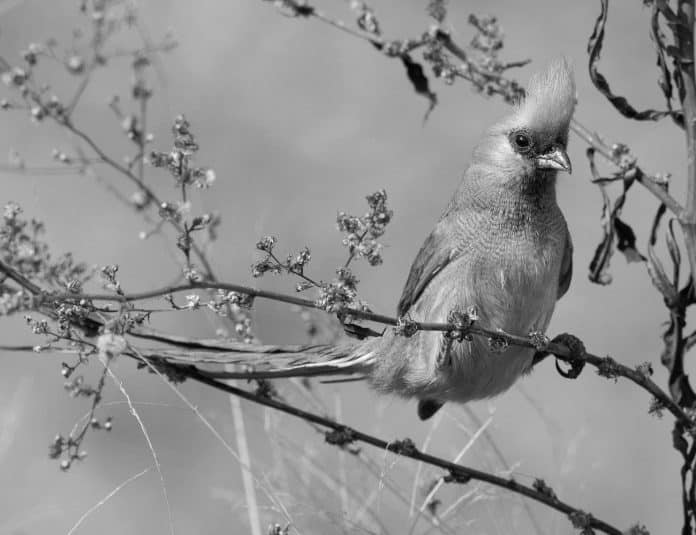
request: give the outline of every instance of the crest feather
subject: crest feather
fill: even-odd
[[[576,93],[573,72],[564,57],[550,63],[546,69],[532,76],[529,82],[525,98],[519,105],[516,116],[530,129],[539,132],[563,132],[567,131],[574,109],[576,100]]]

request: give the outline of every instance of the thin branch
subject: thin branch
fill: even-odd
[[[647,189],[671,211],[676,217],[681,218],[684,213],[684,208],[668,191],[664,184],[653,176],[645,172],[638,166],[634,164],[632,168],[635,174],[634,179],[641,184]],[[572,118],[571,125],[571,129],[575,134],[592,147],[601,155],[617,167],[621,166],[620,158],[616,154],[609,145],[596,134],[592,132],[577,120]]]
[[[98,146],[90,136],[75,126],[68,118],[56,121],[86,143],[97,155],[102,161],[120,173],[131,181],[151,200],[155,202],[158,206],[162,204],[162,200],[155,194],[155,192],[136,176],[133,172],[110,157]],[[212,267],[209,262],[205,254],[198,246],[195,242],[192,242],[191,247],[205,270],[208,278],[214,279]],[[180,223],[170,219],[168,222],[181,234],[184,230]]]
[[[102,506],[116,494],[127,485],[140,477],[150,471],[150,468],[146,468],[140,472],[131,476],[116,487],[100,500],[86,511],[77,521],[68,532],[67,535],[72,535],[89,516]]]
[[[231,456],[237,461],[241,468],[249,473],[255,482],[263,491],[269,500],[284,516],[288,523],[292,523],[293,519],[288,510],[282,502],[276,495],[272,487],[268,485],[254,474],[249,464],[245,464],[239,455],[225,439],[222,435],[190,400],[173,383],[133,346],[129,346],[130,350],[134,353],[138,360],[147,366],[149,370],[156,374],[174,393],[198,418],[211,433],[222,445]]]
[[[278,293],[222,282],[193,282],[187,285],[172,286],[140,293],[119,295],[107,294],[76,294],[66,293],[48,294],[22,276],[0,259],[0,271],[28,290],[48,301],[80,300],[128,302],[153,298],[181,291],[190,291],[194,289],[221,289],[237,292],[254,298],[258,297],[316,309],[322,309],[314,301]],[[693,421],[676,402],[644,373],[619,363],[609,357],[602,357],[583,351],[579,353],[561,342],[551,342],[546,344],[543,350],[570,363],[588,363],[596,367],[600,373],[606,376],[626,378],[650,393],[688,429],[693,427]],[[538,345],[529,337],[510,334],[500,330],[470,325],[462,333],[462,328],[452,323],[412,322],[416,330],[452,332],[501,339],[510,344],[539,350]],[[398,318],[356,309],[342,309],[343,318],[350,317],[395,326],[400,322]],[[179,338],[175,336],[160,335],[134,329],[130,334],[147,338],[156,339],[175,344]],[[219,350],[224,350],[225,343],[220,341],[216,345]],[[188,343],[189,339],[179,339],[183,343]],[[241,343],[233,347],[238,350]],[[247,351],[252,350],[246,344]]]
[[[124,397],[128,404],[130,412],[136,420],[146,441],[151,454],[160,479],[163,496],[167,510],[170,533],[174,535],[174,529],[172,512],[164,477],[157,454],[146,427],[134,405],[123,383],[119,377],[114,374],[109,365],[107,357],[99,357],[105,369],[113,381]]]
[[[473,81],[472,77],[465,75],[470,71],[491,80],[501,79],[502,74],[481,69],[469,56],[469,54],[452,39],[449,33],[439,29],[430,32],[444,48],[467,65],[467,70],[459,73],[465,79]],[[639,166],[633,165],[636,175],[635,179],[645,187],[662,202],[678,217],[684,217],[684,208],[667,191],[665,187],[652,175],[644,171]],[[599,154],[618,167],[620,166],[619,160],[608,145],[576,119],[572,119],[571,130],[586,143],[596,149]],[[332,19],[312,7],[305,16],[311,16],[352,36],[368,42],[381,49],[386,43],[384,39],[376,35],[359,32],[348,27],[341,21]],[[693,188],[689,190],[689,198],[693,204],[694,210],[692,217],[696,224],[696,179]],[[503,70],[526,65],[529,60],[505,64]],[[693,57],[693,40],[690,50],[691,64],[691,74],[694,70]],[[696,243],[693,250],[696,263]],[[693,8],[691,13],[693,18]]]
[[[621,535],[622,531],[609,524],[563,502],[553,495],[541,492],[521,484],[512,479],[503,478],[421,452],[408,440],[387,442],[383,440],[333,421],[329,419],[267,397],[232,386],[210,378],[193,368],[188,368],[183,371],[187,377],[217,389],[294,416],[334,431],[346,438],[345,442],[359,441],[396,454],[414,459],[447,470],[451,477],[447,478],[448,482],[465,483],[473,479],[488,483],[528,497],[567,515],[581,515],[586,518],[589,527],[611,535]]]

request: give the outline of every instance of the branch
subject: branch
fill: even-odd
[[[680,97],[685,120],[685,127],[687,146],[687,199],[686,210],[680,219],[693,279],[696,280],[696,82],[694,60],[694,0],[680,0],[678,9],[677,20],[671,25],[679,53],[677,57],[673,59],[678,66],[680,85]]]
[[[194,368],[187,368],[182,371],[187,377],[222,391],[297,417],[309,422],[333,430],[325,435],[326,441],[341,447],[353,442],[362,442],[390,452],[447,470],[449,474],[444,481],[465,484],[472,479],[485,482],[530,498],[569,516],[574,523],[578,519],[584,522],[583,527],[593,528],[611,535],[621,535],[622,531],[601,520],[594,517],[559,500],[553,491],[545,485],[537,485],[533,488],[521,484],[512,479],[506,479],[437,457],[419,451],[410,439],[398,440],[389,442],[318,415],[256,393],[241,389],[210,378]]]
[[[668,192],[665,181],[660,179],[653,175],[648,174],[633,161],[631,165],[631,170],[635,173],[634,180],[640,183],[647,189],[671,211],[676,217],[681,218],[684,213],[684,207]],[[593,148],[606,159],[617,167],[622,168],[622,159],[616,152],[616,151],[596,134],[591,131],[577,120],[572,118],[571,125],[571,130],[586,143]]]
[[[474,335],[501,340],[508,344],[531,348],[547,352],[571,364],[588,363],[595,367],[601,375],[612,378],[623,377],[647,391],[658,400],[659,404],[671,412],[677,420],[688,429],[693,428],[693,421],[680,406],[642,371],[621,364],[609,357],[602,357],[586,352],[583,346],[572,343],[558,341],[539,343],[540,336],[537,332],[526,337],[510,334],[497,329],[482,327],[472,324],[463,327],[455,323],[416,322],[379,314],[364,310],[345,308],[339,313],[343,319],[352,318],[370,321],[387,325],[396,326],[406,321],[416,330],[429,331],[456,332],[461,336]],[[165,296],[173,293],[198,289],[214,290],[219,289],[236,292],[254,298],[262,298],[315,309],[322,309],[314,301],[270,291],[261,290],[240,285],[221,282],[195,282],[185,285],[176,285],[145,292],[119,295],[115,294],[99,294],[49,293],[42,290],[19,274],[12,268],[0,260],[0,271],[32,293],[43,296],[44,302],[78,301],[82,300],[95,301],[130,302]],[[176,344],[177,338],[159,334],[160,339]],[[225,342],[219,342],[218,349],[224,350]]]
[[[301,7],[295,0],[287,0],[283,3],[293,10],[293,16],[311,17],[336,28],[354,37],[364,40],[380,50],[386,49],[389,42],[378,34],[360,32],[348,27],[341,21],[333,19],[310,6]],[[462,69],[457,74],[473,83],[473,78],[465,73],[472,72],[481,77],[491,80],[500,80],[504,77],[501,73],[488,71],[479,67],[476,62],[471,60],[468,53],[452,39],[449,33],[436,26],[430,31],[430,35],[454,56],[466,64],[466,69]],[[663,181],[640,168],[634,161],[631,166],[635,173],[635,180],[643,185],[648,190],[681,220],[685,214],[685,210],[680,203],[669,194]],[[608,161],[618,167],[622,168],[622,163],[610,146],[576,119],[572,119],[571,129],[579,138],[592,147]],[[689,194],[694,210],[692,216],[696,225],[696,178]],[[528,60],[505,64],[503,70],[510,68],[526,65]],[[416,48],[423,44],[423,39],[412,41],[411,47]],[[693,74],[693,41],[691,41],[691,70]],[[696,242],[693,247],[694,253],[694,262],[696,262]],[[506,102],[510,103],[513,101],[501,94]]]
[[[108,165],[120,173],[131,181],[151,200],[155,202],[158,206],[162,206],[162,201],[155,193],[155,192],[136,176],[133,172],[110,157],[98,146],[90,136],[75,126],[70,119],[66,118],[63,120],[56,120],[59,124],[84,141],[97,155],[104,164]],[[212,280],[216,280],[212,268],[205,254],[195,242],[191,242],[191,247],[206,272],[207,277]],[[168,222],[176,229],[179,234],[183,233],[184,229],[181,224],[169,218]]]

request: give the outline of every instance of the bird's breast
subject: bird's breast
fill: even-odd
[[[560,269],[565,246],[565,224],[562,218],[545,217],[545,221],[535,221],[533,214],[526,222],[511,224],[498,221],[492,217],[488,220],[479,220],[474,236],[469,227],[466,239],[460,243],[465,250],[466,263],[459,266],[465,284],[471,288],[472,298],[489,325],[517,334],[527,334],[529,328],[545,328],[556,299]]]

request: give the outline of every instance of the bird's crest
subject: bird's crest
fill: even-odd
[[[535,131],[552,132],[566,132],[574,110],[576,99],[575,83],[572,71],[565,58],[561,58],[549,64],[545,70],[533,75],[529,82],[525,98],[520,102],[516,115],[524,125]]]

